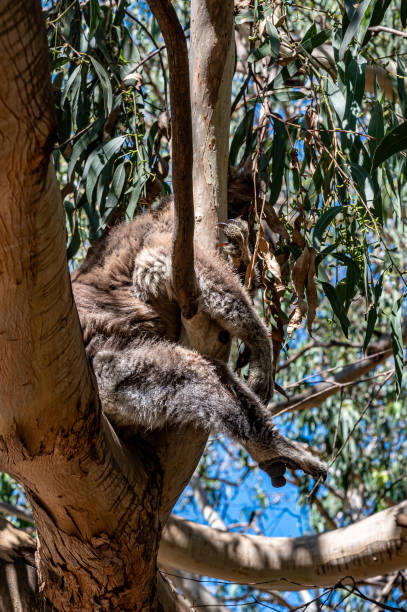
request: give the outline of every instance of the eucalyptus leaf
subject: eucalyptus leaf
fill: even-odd
[[[403,354],[402,322],[401,319],[401,310],[403,295],[394,303],[391,313],[390,321],[391,333],[391,337],[394,357],[395,367],[396,397],[398,398],[400,394],[402,386],[403,366],[404,361]]]
[[[353,38],[357,32],[360,26],[365,13],[369,6],[372,0],[364,0],[359,3],[352,3],[352,8],[348,12],[349,24],[344,34],[342,42],[339,49],[339,59],[342,60]],[[349,3],[346,5],[349,6]]]
[[[378,144],[375,150],[372,162],[372,171],[386,160],[393,155],[407,149],[407,120],[390,131]]]
[[[343,205],[339,205],[330,208],[319,218],[315,226],[313,234],[313,242],[314,248],[318,251],[320,250],[323,239],[323,235],[325,231],[334,219],[343,209]]]
[[[350,323],[342,304],[338,296],[336,289],[330,283],[326,282],[321,282],[322,286],[325,293],[331,305],[333,311],[340,323],[342,329],[345,336],[348,337],[348,334]]]
[[[90,60],[94,68],[96,75],[97,75],[102,89],[104,102],[105,113],[106,117],[111,112],[112,108],[113,98],[113,94],[109,76],[103,66],[92,56],[90,56]]]
[[[79,84],[80,86],[80,75],[81,65],[78,65],[72,72],[69,77],[68,79],[61,98],[61,107],[63,107],[66,99],[76,79],[78,79],[79,80]]]
[[[118,151],[126,139],[126,135],[122,135],[98,146],[92,153],[86,162],[83,174],[83,177],[86,182],[86,193],[89,204],[92,204],[93,200],[93,195],[96,184],[102,171],[112,158]]]

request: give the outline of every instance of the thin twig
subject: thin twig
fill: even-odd
[[[382,26],[378,25],[379,26],[373,26],[368,28],[368,30],[374,33],[384,32],[405,38],[407,38],[407,32],[405,32],[391,28],[386,26]]]

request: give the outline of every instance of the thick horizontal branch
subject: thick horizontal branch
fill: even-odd
[[[341,390],[343,385],[354,382],[355,383],[365,374],[381,363],[392,354],[391,338],[386,335],[383,339],[369,346],[369,355],[365,358],[353,364],[346,366],[337,373],[330,377],[329,381],[324,382],[314,385],[309,389],[294,396],[286,402],[274,403],[270,403],[268,406],[273,415],[316,407],[322,404],[324,400]],[[407,334],[407,325],[403,325],[403,339]]]
[[[272,538],[224,532],[172,516],[164,531],[158,557],[160,565],[224,580],[254,586],[261,590],[301,590],[305,588],[330,587],[349,576],[356,581],[405,568],[407,564],[407,501],[351,525],[322,534],[297,538]]]

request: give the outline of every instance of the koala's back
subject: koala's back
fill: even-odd
[[[134,273],[137,256],[150,248],[160,246],[169,254],[171,246],[171,234],[173,222],[173,212],[168,204],[163,210],[157,213],[147,213],[138,217],[129,223],[124,223],[112,229],[107,236],[101,239],[90,249],[86,258],[78,270],[72,274],[72,286],[76,304],[83,331],[85,345],[88,355],[92,358],[101,347],[122,349],[130,344],[158,336],[175,342],[179,338],[180,316],[178,305],[161,294],[157,299],[140,299],[134,292]]]

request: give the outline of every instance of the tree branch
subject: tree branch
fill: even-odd
[[[159,552],[159,564],[237,583],[248,584],[264,591],[275,590],[299,590],[334,585],[348,576],[357,581],[404,568],[407,564],[407,501],[399,504],[346,527],[322,534],[297,538],[271,538],[224,532],[172,516],[164,531]]]
[[[191,0],[191,28],[190,67],[192,118],[194,149],[193,177],[196,229],[199,240],[206,248],[215,249],[216,227],[219,220],[224,221],[227,217],[227,188],[231,87],[234,65],[233,22],[233,0]]]
[[[150,7],[159,24],[167,48],[170,80],[171,126],[172,160],[172,171],[174,198],[174,229],[172,259],[172,276],[173,286],[183,316],[189,320],[197,311],[197,288],[194,269],[194,249],[193,244],[194,224],[192,169],[193,157],[188,54],[185,36],[170,0],[149,0]]]
[[[273,415],[278,415],[288,412],[307,409],[319,406],[326,399],[341,390],[343,384],[357,382],[362,375],[368,372],[387,359],[392,353],[391,341],[390,336],[386,335],[379,341],[369,346],[369,355],[356,363],[346,366],[339,372],[331,377],[331,381],[322,382],[301,393],[296,395],[286,402],[274,403],[269,403],[268,407],[271,411]],[[403,340],[407,335],[407,325],[403,325]]]

